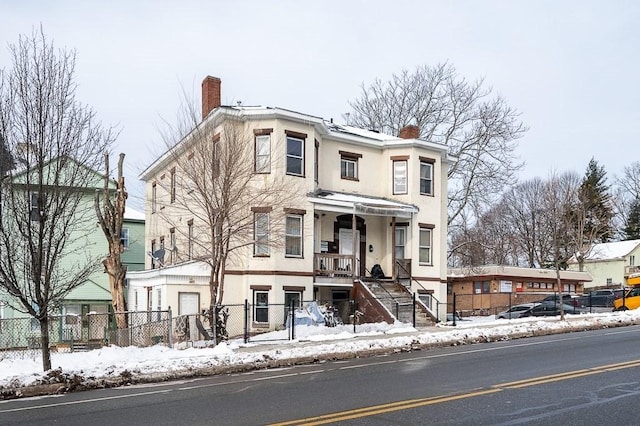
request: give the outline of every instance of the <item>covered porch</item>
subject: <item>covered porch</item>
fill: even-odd
[[[371,277],[374,265],[379,265],[386,278],[397,278],[410,273],[411,269],[410,232],[413,214],[418,212],[418,208],[412,205],[383,198],[321,190],[309,195],[310,201],[314,203],[314,283],[325,285],[333,283],[339,284],[352,283],[355,279]]]

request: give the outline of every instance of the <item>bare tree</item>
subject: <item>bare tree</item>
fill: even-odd
[[[100,198],[100,191],[95,192],[94,206],[99,224],[108,242],[108,255],[102,262],[104,266],[104,271],[108,274],[113,308],[116,315],[116,324],[119,329],[127,328],[127,320],[123,312],[127,311],[124,293],[124,286],[127,267],[123,265],[121,255],[124,249],[122,241],[122,230],[126,205],[127,194],[123,172],[124,153],[120,153],[117,169],[117,179],[115,179],[115,190],[111,188],[109,154],[105,152],[104,157],[105,164],[104,185],[102,191],[102,204]]]
[[[97,259],[88,254],[89,236],[95,229],[95,216],[92,210],[91,202],[95,189],[100,187],[99,175],[94,171],[99,168],[101,157],[115,137],[110,129],[104,129],[96,120],[94,111],[75,100],[75,51],[55,50],[41,29],[30,36],[20,36],[17,43],[9,47],[13,67],[0,73],[0,132],[19,166],[9,171],[3,179],[0,194],[1,217],[0,224],[0,286],[11,296],[7,302],[15,309],[28,314],[39,321],[40,327],[43,369],[51,369],[49,342],[49,317],[69,292],[85,282],[98,265]]]
[[[569,261],[575,254],[580,245],[579,241],[576,237],[575,227],[577,222],[576,215],[580,182],[579,176],[574,173],[568,172],[563,174],[553,174],[546,183],[543,197],[541,201],[548,228],[550,232],[552,250],[545,266],[552,267],[556,272],[556,281],[559,295],[561,319],[564,319],[563,298],[563,289],[559,271],[566,269]]]
[[[504,188],[515,181],[515,174],[523,165],[516,160],[517,139],[523,136],[527,129],[519,118],[519,113],[507,104],[502,97],[493,95],[491,88],[485,88],[483,79],[471,82],[459,77],[454,67],[446,63],[433,66],[420,66],[412,73],[406,70],[392,76],[389,82],[375,81],[368,87],[362,86],[361,96],[350,104],[354,111],[349,116],[349,124],[397,135],[402,127],[409,124],[419,126],[421,139],[447,145],[450,153],[459,160],[449,168],[448,220],[450,227],[463,225],[464,213],[480,214]]]
[[[284,239],[285,228],[278,225],[284,223],[286,214],[283,210],[271,207],[286,204],[299,196],[291,179],[284,172],[284,160],[271,160],[269,173],[256,173],[263,165],[257,163],[254,154],[254,133],[249,127],[240,110],[224,107],[218,119],[209,119],[201,122],[195,106],[185,98],[177,126],[170,126],[162,135],[169,147],[168,160],[172,165],[170,178],[160,182],[170,199],[158,201],[165,207],[155,210],[172,230],[172,238],[180,237],[182,244],[175,245],[175,241],[169,241],[169,261],[175,263],[194,259],[206,262],[210,268],[210,319],[218,318],[214,309],[224,301],[226,268],[231,264],[242,261],[241,253],[252,249],[257,256],[267,253],[270,248],[281,246]],[[217,339],[221,338],[219,329]]]

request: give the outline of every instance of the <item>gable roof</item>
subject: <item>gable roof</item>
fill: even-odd
[[[621,260],[637,248],[640,244],[640,239],[632,240],[614,242],[602,243],[594,245],[584,260],[591,261],[616,260]]]

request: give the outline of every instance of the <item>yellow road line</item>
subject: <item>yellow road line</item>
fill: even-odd
[[[570,379],[628,368],[640,367],[640,360],[635,360],[567,372],[493,385],[488,389],[472,390],[464,393],[399,401],[328,414],[271,424],[271,426],[310,425],[320,425],[376,415],[425,406],[492,394],[508,389],[516,389],[558,381]]]

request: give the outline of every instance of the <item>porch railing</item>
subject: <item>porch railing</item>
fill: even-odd
[[[632,274],[636,274],[640,273],[640,266],[634,265],[636,266],[625,266],[625,271],[624,275],[627,276],[631,275]]]
[[[337,277],[354,277],[354,255],[346,255],[330,253],[314,253],[314,273],[316,276]]]

